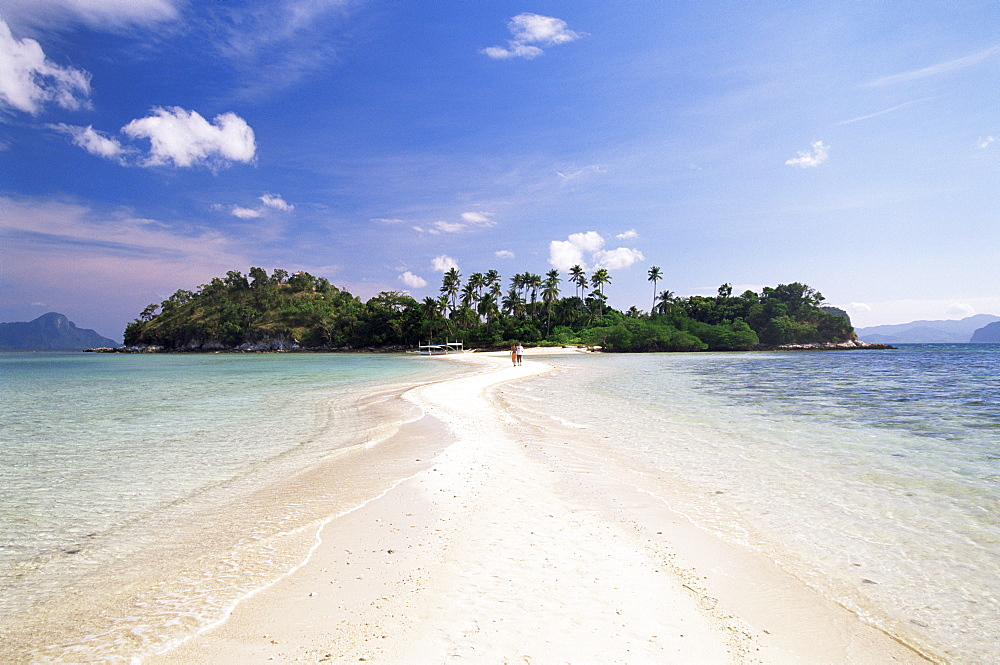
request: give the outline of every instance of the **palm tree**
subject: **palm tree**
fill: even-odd
[[[611,281],[611,277],[607,270],[601,267],[600,269],[596,270],[591,277],[591,283],[596,290],[600,304],[600,315],[603,319],[603,312],[606,300],[603,290],[603,285]]]
[[[551,322],[553,305],[559,296],[559,288],[560,278],[557,270],[553,269],[546,273],[546,277],[542,293],[542,297],[547,316],[546,334],[548,334],[551,328]]]
[[[656,290],[657,282],[662,279],[661,268],[654,266],[648,270],[648,281],[653,282],[653,309],[655,309],[656,303]]]
[[[425,321],[429,322],[429,331],[431,335],[435,334],[438,328],[437,323],[442,317],[442,312],[439,300],[429,296],[426,297],[421,305],[422,315]]]
[[[496,299],[492,293],[486,293],[480,300],[478,304],[478,313],[486,319],[487,330],[491,324],[500,313],[498,308]]]
[[[587,280],[585,272],[581,266],[578,264],[571,267],[569,271],[571,277],[570,281],[576,285],[576,291],[578,298],[582,290],[586,288]]]
[[[656,307],[660,314],[670,314],[672,310],[675,300],[675,294],[669,290],[665,290],[658,295],[657,298],[658,305]]]
[[[445,300],[446,304],[450,300],[452,310],[457,309],[457,301],[459,292],[461,285],[461,279],[459,271],[454,266],[444,273],[442,284],[439,290]]]
[[[486,283],[486,278],[482,273],[476,272],[469,276],[468,284],[475,290],[477,300],[482,295],[482,291]]]
[[[461,290],[461,302],[463,307],[470,308],[474,305],[478,298],[476,290],[471,280],[464,285]]]
[[[594,272],[594,273],[591,277],[591,285],[603,295],[603,285],[610,282],[612,278],[606,269],[600,268]]]
[[[510,315],[517,317],[520,316],[523,302],[519,293],[513,286],[508,291],[502,302],[502,307],[504,311]]]
[[[530,301],[533,305],[537,299],[538,291],[541,289],[543,285],[541,276],[535,274],[525,273],[525,285],[527,289],[530,289],[531,297]]]

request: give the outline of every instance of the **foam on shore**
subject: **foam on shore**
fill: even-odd
[[[606,459],[576,451],[571,442],[519,420],[492,388],[504,382],[549,370],[531,351],[522,367],[511,367],[507,354],[468,354],[440,357],[448,361],[479,364],[481,373],[413,388],[405,396],[450,430],[454,440],[425,467],[353,510],[326,521],[309,559],[296,571],[239,604],[224,623],[147,662],[168,663],[292,661],[434,663],[461,659],[478,662],[630,662],[765,663],[804,662],[926,662],[920,655],[816,593],[760,555],[700,530],[671,509],[669,496],[642,475]],[[377,449],[367,463],[380,464]]]

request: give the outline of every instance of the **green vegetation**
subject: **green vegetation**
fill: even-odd
[[[650,313],[632,307],[624,313],[609,307],[604,292],[612,277],[601,268],[588,277],[579,265],[569,271],[574,294],[561,298],[562,279],[555,269],[542,276],[526,273],[513,275],[505,292],[498,272],[472,273],[464,283],[457,268],[445,273],[438,298],[427,297],[421,302],[401,292],[383,292],[365,302],[313,275],[275,270],[270,276],[262,268],[251,268],[248,276],[234,270],[200,287],[197,293],[180,289],[163,303],[150,305],[125,329],[125,345],[197,350],[248,348],[274,348],[357,349],[411,347],[429,340],[458,340],[469,346],[500,348],[516,341],[529,344],[567,345],[586,344],[617,351],[744,350],[788,344],[843,342],[853,338],[853,330],[845,314],[837,310],[824,311],[822,295],[804,284],[794,283],[733,296],[729,284],[721,286],[716,297],[693,296],[680,299],[668,290],[657,293]],[[654,288],[663,275],[656,266],[648,272]]]

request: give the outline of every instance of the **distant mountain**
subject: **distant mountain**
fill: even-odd
[[[1000,321],[996,321],[976,330],[973,334],[970,340],[971,343],[1000,343]]]
[[[64,315],[55,312],[45,314],[30,322],[0,323],[0,351],[21,350],[79,350],[98,347],[118,347],[118,343],[89,329],[80,329]]]
[[[1000,316],[981,314],[958,320],[938,320],[932,321],[924,320],[901,324],[877,326],[855,329],[859,339],[869,342],[884,344],[909,343],[969,343],[974,332],[993,322],[1000,321]]]

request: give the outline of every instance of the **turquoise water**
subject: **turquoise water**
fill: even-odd
[[[233,584],[199,601],[156,610],[159,622],[172,613],[196,617],[189,629],[209,619],[235,598],[297,563],[293,557],[263,555],[259,543],[300,529],[324,509],[306,506],[311,497],[271,502],[259,509],[240,508],[252,496],[277,478],[289,477],[347,447],[371,443],[414,415],[388,399],[384,405],[371,394],[456,372],[451,363],[429,363],[411,356],[350,354],[157,354],[7,353],[0,356],[0,631],[16,629],[18,623],[74,596],[105,593],[99,587],[139,579],[161,569],[176,577],[203,575],[214,566],[228,568]],[[46,650],[32,657],[43,661],[101,657],[103,646],[118,659],[131,648],[141,652],[150,624],[139,617],[122,635]],[[184,571],[170,571],[168,561],[141,560],[159,548],[183,545],[183,557],[203,560]],[[223,528],[209,524],[182,537],[174,534],[200,520],[220,519],[210,511],[229,505],[232,510],[220,513],[235,533],[226,542]],[[253,565],[234,562],[236,549]],[[188,592],[180,588],[170,592],[179,598]],[[50,647],[44,636],[36,646]]]
[[[953,662],[1000,663],[1000,345],[907,345],[896,350],[878,351],[567,356],[551,359],[561,370],[503,387],[506,397],[537,424],[548,422],[557,434],[624,461],[636,470],[665,477],[677,509],[716,534],[763,552],[818,590],[911,644]]]
[[[0,634],[0,654],[9,662],[126,662],[219,619],[235,601],[295,567],[312,544],[315,525],[359,479],[334,477],[321,484],[282,485],[281,492],[258,494],[276,479],[290,478],[347,448],[380,440],[415,414],[391,396],[406,386],[456,373],[456,365],[405,356],[272,354],[162,355],[0,354]],[[706,529],[767,554],[812,586],[893,634],[953,662],[1000,663],[1000,346],[930,345],[887,351],[549,356],[557,371],[501,386],[517,410],[579,445],[665,479],[675,508]],[[99,607],[116,605],[118,589],[149,587],[148,578],[169,579],[131,605],[133,613],[79,635],[72,633]],[[43,627],[30,651],[9,646],[28,620]]]

